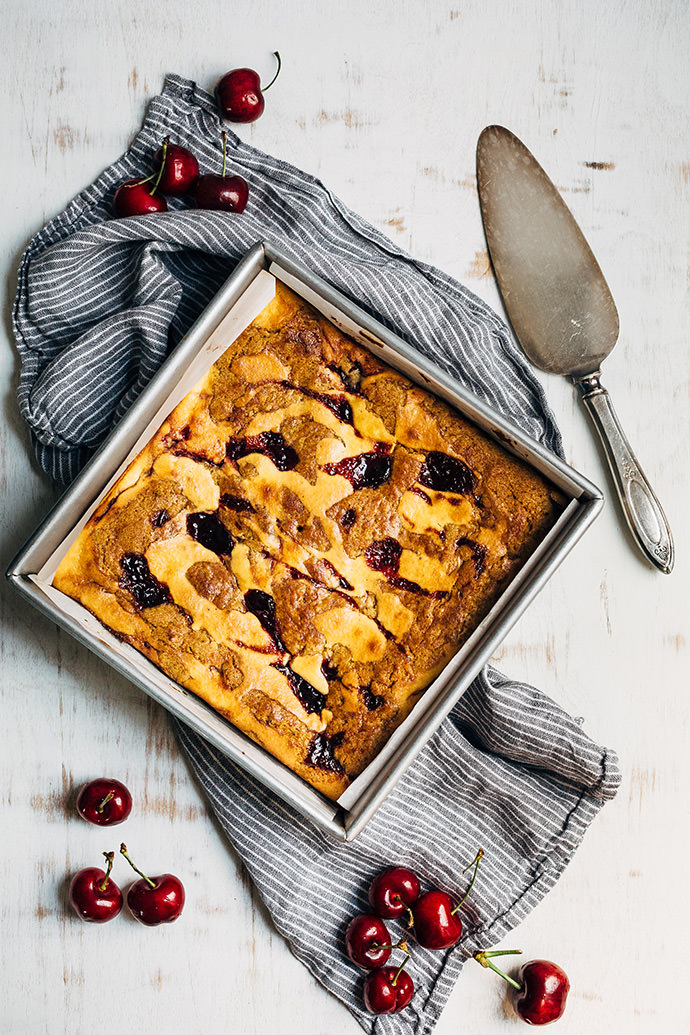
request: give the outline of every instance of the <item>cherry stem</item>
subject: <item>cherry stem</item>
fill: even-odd
[[[385,948],[396,949],[400,949],[409,955],[411,954],[406,942],[403,938],[400,942],[390,945],[379,943],[372,943],[369,949],[376,950]]]
[[[280,72],[282,64],[279,52],[275,51],[274,55],[277,60],[277,69],[274,76],[270,82],[267,86],[261,89],[262,93],[266,92],[273,84],[276,80]]]
[[[114,852],[104,852],[103,854],[107,861],[107,868],[104,879],[98,886],[98,887],[102,894],[106,891],[113,865],[114,857]]]
[[[131,183],[123,183],[121,187],[129,189],[143,185],[148,182],[150,182],[156,175],[155,171],[147,177],[143,179],[135,181]]]
[[[222,178],[225,178],[226,168],[226,158],[227,136],[227,132],[223,131],[222,135],[223,145],[223,159],[222,172],[221,174]]]
[[[411,930],[414,926],[414,915],[412,910],[409,906],[405,906],[408,916],[407,928]]]
[[[407,955],[405,959],[398,969],[391,982],[391,987],[396,987],[398,979],[404,968],[405,968],[411,957],[411,954],[407,950]]]
[[[133,863],[128,853],[127,847],[123,842],[120,847],[120,852],[125,858],[133,869],[137,873],[148,883],[151,888],[155,888],[155,883]]]
[[[452,911],[453,916],[457,911],[469,895],[475,882],[480,863],[483,856],[483,849],[479,848],[475,859],[462,871],[463,875],[471,866],[474,866],[474,872],[470,884],[462,898]]]
[[[491,957],[515,954],[521,954],[521,950],[498,950],[493,952],[481,951],[475,953],[473,958],[485,968],[491,969],[500,976],[517,990],[521,991],[522,987],[519,983],[505,973],[491,961]]]
[[[113,799],[115,795],[114,791],[110,791],[104,798],[97,807],[96,810],[98,814],[102,814],[106,805]]]
[[[153,187],[149,194],[153,196],[160,182],[166,162],[169,137],[165,137],[162,144],[163,152],[157,178]]]

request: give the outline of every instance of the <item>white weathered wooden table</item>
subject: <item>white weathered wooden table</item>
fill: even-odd
[[[688,704],[690,443],[688,241],[690,198],[690,9],[686,2],[438,0],[350,0],[346,5],[270,0],[166,0],[114,0],[106,5],[64,0],[5,0],[1,76],[4,107],[2,175],[8,311],[18,257],[31,235],[124,148],[168,71],[179,72],[210,88],[226,69],[247,63],[268,76],[274,48],[282,52],[285,67],[259,123],[239,130],[244,138],[307,169],[412,253],[453,273],[496,307],[500,305],[488,264],[475,188],[474,151],[478,133],[490,121],[508,125],[530,146],[562,191],[599,258],[621,313],[621,341],[604,370],[621,418],[671,520],[679,559],[670,579],[650,570],[632,549],[611,504],[518,625],[496,659],[507,672],[539,685],[585,722],[592,737],[619,750],[625,779],[617,799],[603,810],[558,886],[517,932],[511,944],[561,963],[570,974],[573,993],[559,1032],[674,1034],[686,1030],[687,1006],[673,951],[685,956],[684,925],[690,914],[687,873],[690,710]],[[183,1032],[312,1035],[360,1030],[345,1009],[320,988],[278,937],[192,783],[163,711],[3,588],[2,715],[2,941],[0,1029],[3,1033]],[[67,877],[119,839],[83,824],[72,811],[73,791],[85,778],[116,774],[135,792],[136,811],[124,830],[143,867],[180,873],[188,887],[188,907],[179,924],[151,931],[124,919],[101,928],[82,924],[66,910]],[[53,490],[33,466],[14,398],[16,360],[7,316],[1,352],[6,387],[0,432],[3,460],[2,496],[3,567],[53,501]],[[516,1031],[498,979],[469,964],[438,1026],[438,1034]],[[572,463],[611,491],[584,416],[567,382],[544,378]]]

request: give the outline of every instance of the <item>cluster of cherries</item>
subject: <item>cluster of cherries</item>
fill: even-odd
[[[136,867],[130,858],[125,844],[121,844],[120,852],[139,876],[127,889],[126,904],[133,917],[145,926],[156,926],[176,920],[182,912],[185,901],[184,887],[178,876],[168,873],[149,878]],[[105,871],[96,867],[89,867],[78,872],[71,881],[69,892],[70,903],[79,917],[86,922],[104,923],[118,916],[123,906],[123,892],[110,876],[114,860],[114,852],[103,852],[108,865]],[[90,782],[80,790],[77,800],[77,811],[87,821],[99,826],[114,826],[125,821],[132,810],[132,797],[126,786],[117,780],[101,778]]]
[[[345,941],[347,956],[360,968],[368,971],[363,990],[365,1007],[373,1014],[391,1014],[400,1012],[408,1006],[414,996],[414,981],[405,969],[411,955],[406,939],[402,939],[394,944],[384,921],[406,918],[410,935],[423,949],[446,950],[458,944],[464,928],[458,912],[473,887],[483,853],[481,849],[463,873],[474,866],[472,878],[465,894],[457,903],[444,891],[432,890],[422,893],[419,879],[410,869],[398,866],[386,869],[374,879],[369,889],[369,901],[372,912],[356,916],[347,927]],[[514,989],[514,1005],[518,1016],[532,1025],[542,1025],[557,1019],[564,1011],[570,982],[563,970],[549,961],[535,960],[523,965],[516,980],[503,973],[492,961],[492,957],[516,954],[521,950],[497,950],[492,952],[480,951],[473,955],[477,962],[501,975]],[[405,952],[405,959],[399,967],[386,965],[394,948]]]
[[[189,149],[166,138],[155,154],[156,169],[149,177],[124,181],[114,195],[114,209],[118,217],[136,216],[168,211],[166,197],[181,197],[192,193],[198,208],[241,213],[246,206],[249,194],[248,182],[238,175],[226,175],[227,152],[227,133],[222,134],[223,146],[223,161],[221,174],[200,174],[198,160]],[[265,106],[263,94],[270,88],[280,72],[281,62],[279,52],[274,52],[278,65],[275,75],[267,87],[261,88],[259,75],[250,68],[234,69],[222,77],[216,88],[216,96],[221,116],[229,122],[248,123],[260,118]]]

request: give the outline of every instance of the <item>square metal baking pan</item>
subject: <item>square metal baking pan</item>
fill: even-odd
[[[217,295],[111,434],[9,566],[6,577],[35,606],[322,829],[345,841],[355,838],[507,634],[520,615],[593,520],[604,502],[595,486],[451,378],[436,365],[349,300],[312,271],[292,259],[271,243],[259,242],[246,253]],[[264,269],[305,298],[345,332],[415,382],[447,401],[506,448],[547,477],[569,500],[559,520],[434,683],[427,704],[424,695],[404,725],[380,753],[376,776],[347,807],[331,802],[225,720],[207,704],[169,679],[161,686],[159,669],[132,648],[118,642],[101,626],[97,632],[64,611],[35,578],[37,574],[104,489],[114,473],[216,327]]]

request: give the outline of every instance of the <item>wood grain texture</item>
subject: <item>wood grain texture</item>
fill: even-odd
[[[259,123],[239,129],[245,139],[318,175],[345,201],[418,257],[444,268],[500,308],[486,253],[474,178],[474,151],[479,131],[491,121],[507,125],[524,140],[560,187],[600,261],[619,308],[622,335],[604,376],[629,437],[669,516],[678,547],[676,571],[669,579],[654,572],[635,554],[612,503],[517,626],[495,659],[507,672],[539,686],[584,720],[588,733],[620,751],[625,780],[616,800],[601,813],[560,883],[515,935],[526,955],[555,958],[571,975],[572,999],[558,1032],[674,1035],[686,1028],[685,990],[670,979],[666,950],[680,949],[690,905],[685,862],[690,845],[687,802],[690,714],[687,691],[690,596],[688,532],[690,447],[689,106],[690,7],[682,0],[588,2],[352,0],[346,5],[258,0],[82,3],[75,0],[5,0],[1,81],[5,104],[2,172],[7,311],[14,293],[16,261],[31,235],[124,149],[168,71],[187,75],[209,88],[230,67],[249,64],[267,76],[277,47],[285,64]],[[271,926],[237,859],[228,851],[181,758],[164,713],[3,587],[2,696],[2,778],[3,824],[0,1030],[7,1034],[111,1031],[309,1035],[360,1030],[293,957]],[[188,908],[179,924],[152,932],[125,919],[98,929],[83,925],[66,911],[67,876],[119,844],[119,830],[105,835],[75,818],[72,798],[81,781],[105,773],[126,780],[137,806],[125,829],[128,844],[144,868],[178,871],[188,887]],[[0,356],[5,374],[1,434],[3,567],[50,505],[53,491],[28,460],[27,437],[15,405],[16,363],[7,314]],[[442,1035],[463,1031],[499,1035],[518,1025],[494,976],[468,965],[436,1030]],[[592,435],[570,385],[545,375],[544,384],[562,428],[569,461],[611,492]]]

